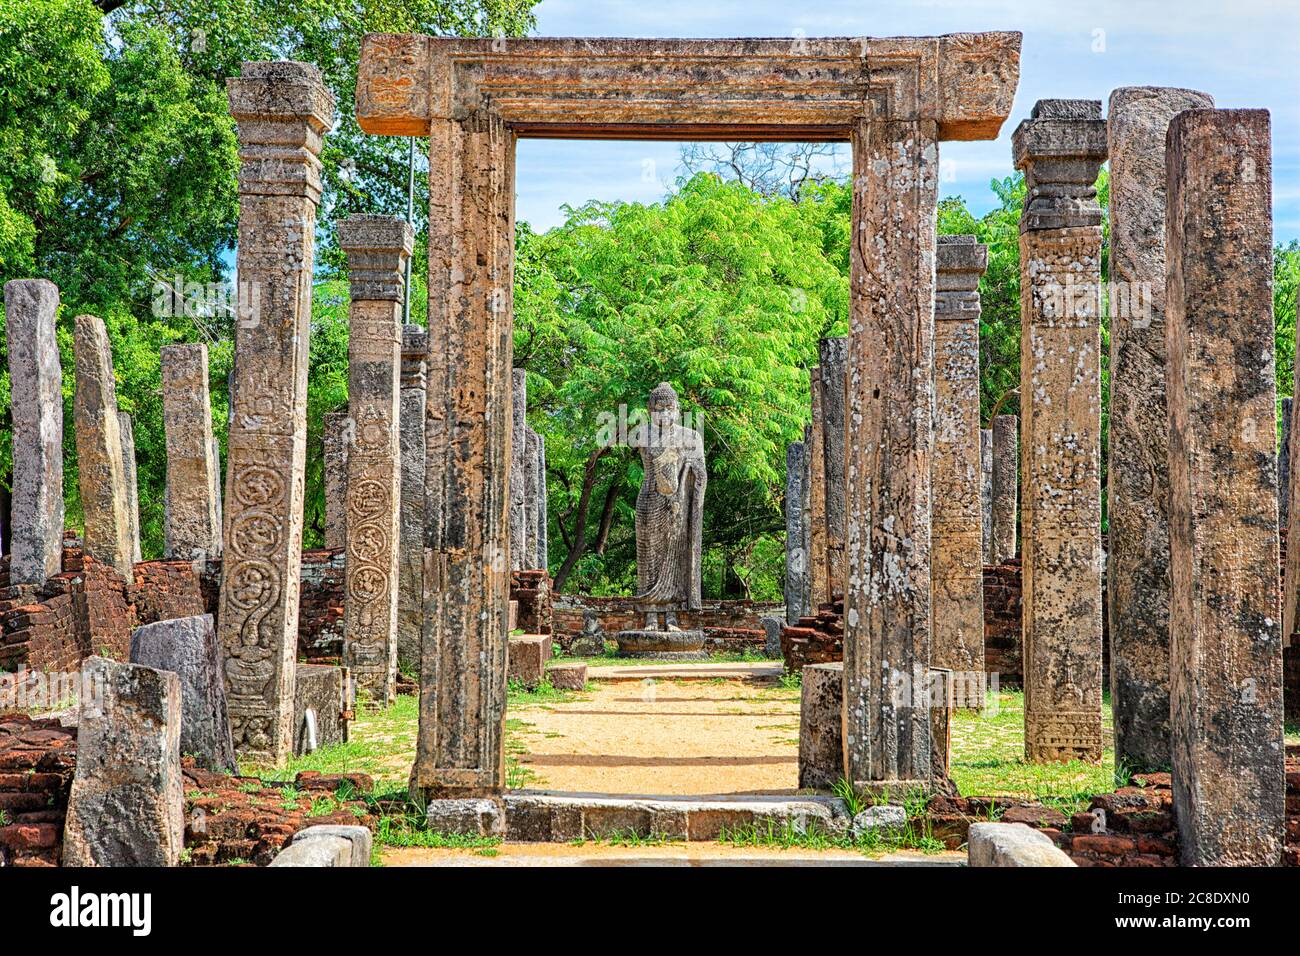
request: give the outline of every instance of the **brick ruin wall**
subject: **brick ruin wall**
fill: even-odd
[[[705,631],[706,645],[715,650],[740,651],[762,649],[766,638],[761,618],[770,615],[784,616],[783,603],[743,600],[705,601],[699,611],[680,611],[678,617],[679,626],[684,630],[697,629]],[[643,627],[644,619],[632,597],[597,597],[569,594],[552,594],[551,599],[552,631],[558,644],[566,650],[575,638],[583,633],[585,621],[591,618],[608,639],[612,640],[619,631]]]

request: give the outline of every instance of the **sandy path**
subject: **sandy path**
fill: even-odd
[[[754,793],[795,793],[797,785],[799,690],[783,688],[773,681],[719,679],[714,681],[647,680],[642,682],[592,683],[590,691],[567,703],[528,705],[508,710],[518,739],[529,750],[518,759],[537,776],[526,784],[529,788],[588,793],[687,795]]]

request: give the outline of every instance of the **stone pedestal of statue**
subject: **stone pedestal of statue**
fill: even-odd
[[[700,630],[670,630],[636,629],[622,631],[617,634],[618,656],[628,658],[671,660],[705,660],[709,655],[704,649],[704,632]]]

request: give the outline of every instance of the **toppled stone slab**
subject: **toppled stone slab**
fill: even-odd
[[[500,837],[506,835],[506,813],[501,801],[485,798],[471,799],[437,799],[429,801],[426,812],[426,821],[429,830],[437,833],[484,837]]]
[[[977,823],[970,826],[968,852],[969,865],[973,867],[1071,867],[1076,866],[1065,853],[1058,849],[1049,837],[1023,824],[991,823]]]
[[[901,831],[907,824],[907,814],[905,808],[895,805],[883,804],[870,807],[854,816],[850,830],[852,836],[856,839],[860,839],[870,832],[895,834]]]
[[[194,757],[197,765],[206,769],[237,773],[236,758],[231,736],[221,669],[221,656],[212,616],[205,614],[161,621],[138,628],[131,634],[130,663],[176,673],[181,681],[181,716],[180,747],[182,753]]]
[[[92,656],[83,668],[83,686],[94,690],[83,693],[78,726],[78,754],[64,836],[64,864],[76,866],[174,866],[179,862],[184,832],[180,740],[182,696],[180,679],[173,673]]]
[[[322,825],[309,827],[295,834],[290,844],[269,864],[274,867],[369,867],[372,844],[371,830],[363,826]]]
[[[557,689],[570,690],[583,690],[586,684],[588,667],[586,663],[576,662],[571,663],[553,664],[548,667],[546,673],[552,686]]]
[[[552,639],[550,635],[523,635],[509,638],[507,660],[507,679],[530,689],[538,687],[544,680],[547,663],[551,658]]]
[[[817,829],[832,835],[844,834],[851,822],[841,800],[828,797],[786,798],[781,797],[735,798],[718,797],[669,799],[642,797],[606,797],[590,795],[556,795],[520,792],[505,795],[506,838],[513,842],[566,842],[617,834],[690,841],[714,841],[725,832],[750,827],[783,831],[788,827],[801,834]]]

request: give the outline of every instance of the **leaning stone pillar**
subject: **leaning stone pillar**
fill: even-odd
[[[984,564],[993,564],[993,477],[993,429],[980,429],[981,487],[982,541],[982,555]]]
[[[406,263],[414,243],[410,225],[398,217],[353,214],[339,225],[339,245],[347,257],[351,299],[349,349],[349,412],[352,423],[352,443],[348,453],[344,619],[344,661],[359,689],[374,706],[385,707],[396,698],[398,579],[401,496],[400,441],[402,321]]]
[[[1281,640],[1275,579],[1279,549],[1276,516],[1274,321],[1273,317],[1270,124],[1268,111],[1196,109],[1175,115],[1168,131],[1167,299],[1171,581],[1170,623],[1172,778],[1183,865],[1276,865],[1282,853],[1285,796]]]
[[[844,626],[844,740],[846,777],[856,785],[889,786],[892,793],[931,783],[930,711],[923,693],[930,656],[930,462],[932,445],[934,280],[938,148],[936,123],[928,120],[862,120],[852,132],[854,191],[851,223],[847,483],[847,588]]]
[[[164,427],[167,453],[165,557],[170,560],[203,561],[221,554],[219,452],[213,434],[208,378],[208,352],[205,344],[176,344],[161,347]]]
[[[526,568],[525,559],[527,528],[526,511],[527,507],[526,470],[525,458],[527,447],[526,393],[527,375],[525,369],[512,369],[512,433],[510,471],[510,517],[511,565],[512,571]]]
[[[223,565],[218,620],[234,746],[244,759],[279,764],[292,750],[306,440],[306,408],[315,218],[320,196],[320,141],[332,124],[334,103],[315,66],[294,62],[244,63],[241,77],[227,81],[230,105],[240,139],[238,278],[258,291],[253,309],[242,309],[236,326],[233,402],[229,429]]]
[[[1100,760],[1102,753],[1101,669],[1100,424],[1099,326],[1101,217],[1093,185],[1106,154],[1106,130],[1098,101],[1042,100],[1013,134],[1014,164],[1025,172],[1028,191],[1020,222],[1022,481],[1023,640],[1026,758],[1031,761]]]
[[[999,415],[994,418],[992,432],[992,511],[993,527],[992,531],[993,563],[1000,564],[1016,556],[1017,544],[1017,524],[1019,476],[1018,417],[1014,415]]]
[[[786,542],[785,597],[787,625],[794,625],[805,612],[802,601],[805,592],[806,558],[804,551],[803,513],[802,502],[804,495],[805,461],[805,445],[801,442],[791,442],[787,447],[787,463],[785,497]]]
[[[504,735],[510,563],[509,484],[513,424],[511,410],[514,207],[514,135],[485,103],[462,114],[437,116],[430,124],[430,243],[429,250],[430,345],[427,432],[426,597],[420,695],[421,717],[411,790],[428,797],[499,795],[505,784]]]
[[[809,479],[808,495],[809,503],[809,538],[808,569],[811,609],[815,612],[818,607],[831,601],[827,546],[825,447],[825,431],[822,372],[819,366],[811,369],[811,437],[807,444]]]
[[[9,280],[4,287],[4,297],[10,385],[13,460],[10,535],[10,584],[42,586],[48,578],[61,572],[64,513],[63,486],[63,417],[62,376],[55,330],[60,291],[51,281],[38,280]]]
[[[931,562],[933,632],[929,664],[962,676],[962,691],[983,683],[984,645],[980,420],[979,280],[987,265],[987,247],[970,236],[942,236],[938,238],[934,308],[934,417],[933,422]],[[972,701],[963,694],[962,706],[979,707],[984,703],[982,691]]]
[[[829,601],[843,596],[846,577],[844,561],[846,509],[845,500],[845,439],[846,433],[845,398],[848,346],[847,336],[819,340],[819,353],[823,431],[822,456],[824,475],[824,495],[827,590]]]
[[[428,333],[419,325],[406,325],[403,330],[401,396],[401,494],[399,552],[398,663],[418,672],[423,613],[423,545],[425,502],[425,446],[424,421],[426,398],[426,356],[428,349]]]
[[[325,511],[325,525],[324,542],[326,548],[341,550],[346,548],[346,505],[349,450],[351,445],[353,423],[348,411],[336,411],[322,415],[322,433]]]
[[[1107,122],[1110,171],[1110,385],[1108,463],[1108,546],[1107,569],[1111,700],[1114,717],[1115,759],[1136,771],[1155,771],[1169,766],[1169,473],[1166,383],[1165,296],[1166,133],[1173,117],[1183,110],[1214,107],[1208,94],[1183,89],[1128,87],[1111,92]]]
[[[133,421],[129,414],[119,411],[118,415],[123,459],[123,475],[126,488],[132,563],[139,563],[142,559],[140,536],[139,502],[138,493],[138,472],[134,440]]]
[[[113,566],[127,582],[133,579],[133,551],[130,534],[130,514],[110,342],[102,319],[91,315],[81,315],[76,318],[74,348],[76,375],[74,407],[79,480],[85,526],[84,547],[87,554],[101,562]]]

